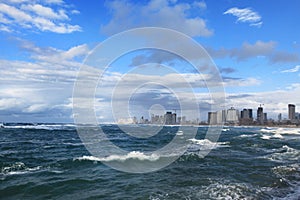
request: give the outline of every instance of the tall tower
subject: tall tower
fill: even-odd
[[[257,121],[259,124],[263,124],[264,120],[263,107],[259,106],[261,107],[258,107],[257,112]]]
[[[295,118],[295,105],[291,104],[288,104],[288,112],[289,120],[294,120]]]

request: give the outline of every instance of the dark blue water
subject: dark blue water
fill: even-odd
[[[179,159],[163,169],[149,173],[128,173],[115,170],[102,163],[101,161],[111,162],[106,158],[97,158],[90,154],[82,143],[74,126],[54,124],[48,125],[8,124],[0,129],[0,199],[7,199],[300,199],[300,129],[286,129],[280,128],[264,129],[257,127],[228,127],[224,129],[217,144],[204,139],[207,127],[199,127],[196,139],[188,141],[189,148]],[[156,136],[146,139],[135,139],[126,135],[115,125],[107,125],[102,128],[113,143],[129,151],[129,155],[122,157],[113,157],[113,162],[125,163],[127,159],[138,159],[147,162],[156,162],[159,157],[149,158],[142,153],[160,148],[171,141],[179,127],[166,127]],[[211,152],[204,158],[199,156],[200,149],[212,148]]]

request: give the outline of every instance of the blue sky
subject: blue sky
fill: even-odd
[[[287,118],[287,103],[296,103],[296,110],[300,113],[300,31],[299,26],[300,10],[300,2],[295,0],[282,0],[270,1],[252,0],[247,1],[219,0],[188,1],[164,0],[138,1],[84,1],[44,0],[0,0],[0,116],[0,122],[72,122],[72,95],[74,82],[84,59],[98,44],[114,34],[133,28],[150,26],[168,28],[181,32],[191,37],[205,48],[217,66],[223,79],[226,95],[226,107],[234,106],[238,109],[249,108],[256,109],[259,104],[263,104],[268,116],[274,118],[280,113]],[[115,86],[111,83],[121,81],[123,76],[137,64],[152,62],[172,66],[192,82],[198,81],[188,68],[185,63],[169,55],[148,50],[148,51],[133,52],[120,58],[112,64],[112,68],[107,74],[107,85],[99,92],[95,105],[97,117],[106,122],[113,121],[111,113],[111,102],[109,95]],[[152,85],[147,89],[155,92],[150,94],[146,92],[139,94],[135,94],[131,112],[138,117],[145,114],[152,103],[147,101],[155,98],[155,105],[159,102],[164,105],[166,110],[171,109],[165,101],[175,102],[171,93],[164,88],[160,88]],[[201,119],[205,120],[209,109],[210,100],[206,90],[195,89],[201,112]],[[129,76],[134,86],[141,84],[140,80]],[[180,88],[181,82],[173,83],[174,90]],[[153,74],[142,80],[156,79]],[[156,69],[154,65],[149,67],[150,71]],[[140,103],[147,100],[146,104]]]

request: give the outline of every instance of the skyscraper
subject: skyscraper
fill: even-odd
[[[295,118],[295,105],[291,104],[288,104],[288,112],[289,120],[294,120]]]
[[[225,123],[226,119],[226,110],[221,110],[216,112],[217,114],[217,124],[221,124]]]
[[[267,113],[263,113],[264,118],[263,116],[264,122],[265,123],[267,123],[268,122]]]
[[[208,112],[208,123],[212,125],[218,124],[217,123],[217,112]]]
[[[279,112],[278,118],[278,122],[281,122],[282,118],[282,114],[280,113]]]
[[[241,112],[241,118],[245,119],[249,119],[253,118],[252,109],[243,109]]]
[[[172,123],[172,116],[173,118],[172,112],[166,112],[165,117],[165,124],[167,125],[171,125]]]
[[[252,109],[243,109],[241,112],[240,124],[247,125],[249,125],[253,123],[253,116]]]
[[[257,120],[258,124],[263,124],[264,120],[263,107],[259,106],[261,107],[258,107],[257,112]]]
[[[231,108],[227,110],[226,122],[231,123],[237,123],[239,119],[239,111],[235,109],[232,107]]]

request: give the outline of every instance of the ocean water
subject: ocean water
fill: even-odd
[[[188,150],[173,163],[157,171],[148,173],[128,173],[116,170],[109,167],[101,162],[116,162],[124,163],[128,160],[137,160],[147,163],[156,162],[161,159],[159,155],[153,156],[146,156],[145,152],[161,148],[172,140],[175,134],[184,135],[189,134],[184,132],[178,132],[178,127],[164,127],[159,134],[148,139],[133,139],[125,134],[115,125],[106,125],[102,127],[110,140],[116,145],[127,150],[129,154],[122,156],[116,156],[99,158],[90,154],[82,143],[74,125],[58,124],[5,124],[0,130],[0,199],[300,199],[300,129],[245,127],[224,127],[218,142],[213,142],[205,138],[207,127],[198,127],[196,137],[187,140]],[[212,149],[208,155],[203,158],[199,153],[204,149]],[[136,127],[129,127],[133,132]]]

